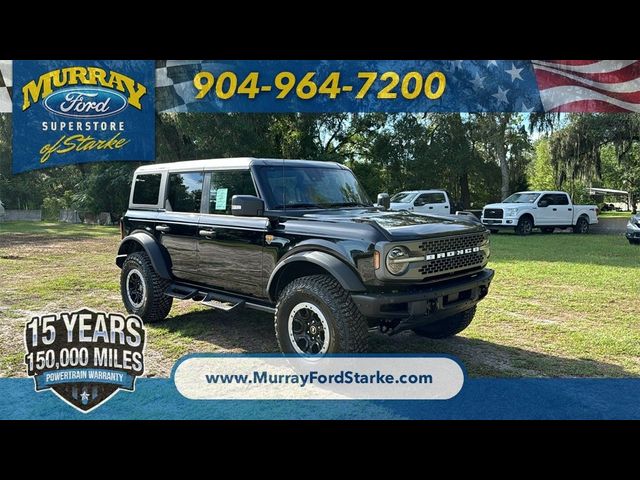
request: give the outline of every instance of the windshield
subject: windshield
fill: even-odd
[[[413,197],[417,196],[416,195],[416,192],[399,192],[391,197],[390,201],[396,203],[406,203],[412,201]]]
[[[257,168],[265,200],[269,209],[302,208],[327,208],[368,206],[372,205],[366,194],[351,171],[342,169],[318,167],[288,167],[285,162],[285,166],[266,166]]]
[[[513,194],[503,201],[503,203],[532,203],[536,201],[540,194],[539,192],[525,192],[523,193],[517,193]]]

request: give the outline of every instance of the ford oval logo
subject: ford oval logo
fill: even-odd
[[[116,114],[124,110],[128,105],[126,97],[118,92],[99,87],[75,87],[57,91],[46,97],[43,101],[43,106],[49,111],[55,114],[68,117],[85,118],[97,118],[109,116]]]

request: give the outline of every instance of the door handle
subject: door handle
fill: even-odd
[[[166,225],[159,225],[155,227],[156,231],[163,232],[168,232],[170,231],[170,227]]]
[[[199,235],[202,236],[206,237],[215,235],[217,233],[213,230],[206,230],[202,229],[204,230],[199,230]]]
[[[572,211],[572,208],[568,208],[568,211]]]
[[[429,209],[433,209],[434,207],[433,206],[429,206]]]
[[[554,208],[551,210],[556,211],[557,211],[557,208]]]

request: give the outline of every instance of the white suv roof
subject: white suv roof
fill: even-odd
[[[140,173],[148,172],[175,171],[198,170],[209,168],[222,169],[247,169],[252,165],[281,165],[284,159],[273,159],[246,157],[232,158],[204,159],[200,160],[158,163],[141,166],[135,172]],[[334,162],[315,161],[305,160],[286,160],[287,166],[302,166],[346,169],[347,168]]]

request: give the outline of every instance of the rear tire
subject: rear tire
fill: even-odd
[[[455,335],[461,332],[469,326],[473,319],[477,308],[475,306],[470,309],[459,313],[455,315],[424,326],[414,328],[413,330],[417,335],[433,339],[444,339]]]
[[[152,323],[165,319],[172,307],[173,298],[164,294],[170,282],[161,278],[155,271],[146,252],[135,252],[127,257],[123,265],[121,275],[121,294],[127,313],[138,315],[145,323]]]
[[[546,234],[550,234],[554,232],[555,228],[553,227],[545,227],[541,228],[542,233]]]
[[[281,351],[285,353],[320,356],[329,353],[358,353],[367,351],[368,333],[368,324],[353,301],[350,294],[344,290],[337,280],[328,275],[314,275],[295,279],[285,287],[279,296],[276,308],[274,323],[277,340]]]
[[[573,232],[577,234],[587,234],[589,231],[590,226],[587,218],[583,216],[581,216],[577,221],[576,225],[573,228]]]
[[[519,219],[517,226],[515,230],[518,235],[525,236],[531,234],[534,227],[532,218],[528,216],[524,216]]]

